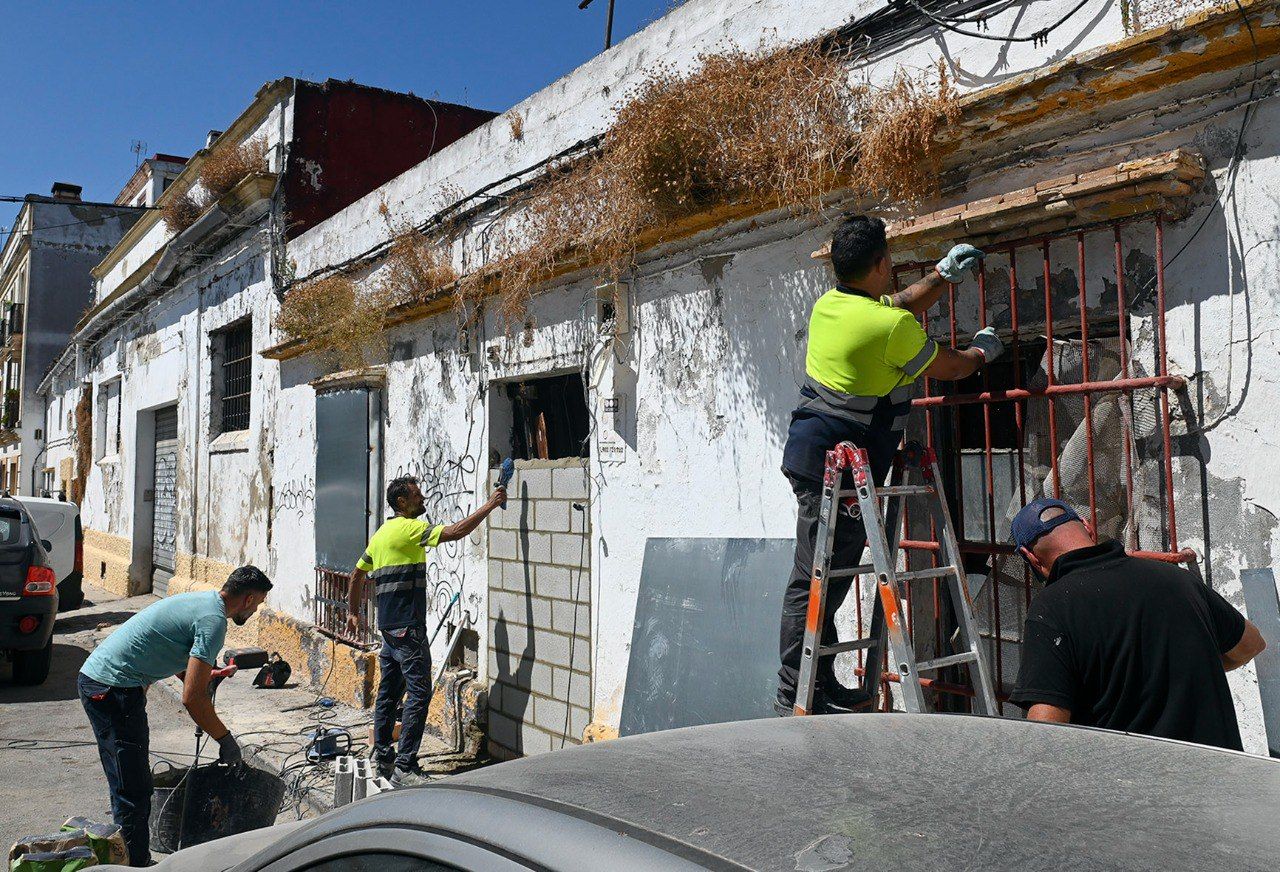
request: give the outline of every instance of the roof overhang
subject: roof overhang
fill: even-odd
[[[1231,2],[1019,76],[961,97],[961,118],[950,138],[943,137],[943,176],[954,176],[981,162],[1009,165],[1012,152],[1029,142],[1039,142],[1058,129],[1066,134],[1098,124],[1103,115],[1120,119],[1140,106],[1162,105],[1174,82],[1183,93],[1199,93],[1222,87],[1222,78],[1258,60],[1265,61],[1280,55],[1280,0],[1242,0]],[[758,204],[730,204],[639,235],[637,251],[677,242],[731,222],[757,218],[763,214]],[[444,287],[429,299],[393,309],[388,316],[388,326],[423,319],[447,310],[452,304],[452,287]],[[283,361],[309,352],[308,344],[298,340],[287,340],[264,350],[262,356]],[[587,259],[568,257],[554,279],[593,265]],[[1171,197],[1182,191],[1176,184],[1167,187]],[[1097,171],[1110,174],[1116,168],[1103,166]],[[841,192],[832,191],[832,202],[842,199]],[[1246,28],[1242,12],[1253,25]],[[785,219],[785,209],[774,214]]]
[[[280,99],[292,93],[295,80],[289,76],[263,85],[256,94],[254,100],[214,142],[191,157],[180,173],[156,202],[156,208],[148,211],[120,240],[91,271],[95,280],[100,280],[125,257],[162,218],[160,209],[172,198],[179,196],[198,181],[200,168],[208,154],[222,142],[241,140],[258,125]]]

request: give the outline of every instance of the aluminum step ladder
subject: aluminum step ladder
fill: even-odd
[[[866,662],[861,687],[873,701],[878,698],[886,639],[890,662],[897,671],[904,705],[909,713],[931,712],[921,681],[921,674],[952,666],[967,665],[974,691],[973,712],[997,717],[999,711],[989,669],[982,652],[963,566],[934,451],[908,441],[895,455],[889,487],[877,486],[866,451],[844,441],[827,453],[820,514],[794,714],[803,716],[813,712],[819,659],[854,650],[866,651]],[[903,617],[904,584],[943,577],[959,627],[955,637],[958,653],[918,663]],[[868,637],[824,645],[822,636],[829,579],[873,574],[878,588]],[[924,570],[904,571],[897,569],[901,508],[906,497],[925,496],[940,540],[940,566]],[[830,565],[836,527],[843,506],[856,506],[864,522],[872,563],[832,570]],[[852,475],[854,490],[842,489],[847,469]],[[920,484],[907,484],[907,472],[919,472]],[[888,501],[882,512],[879,501]]]

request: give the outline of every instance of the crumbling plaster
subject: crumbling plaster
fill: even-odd
[[[811,219],[738,220],[647,254],[630,282],[632,332],[613,341],[596,336],[593,281],[569,275],[531,303],[529,325],[504,325],[487,315],[482,334],[459,339],[451,312],[395,329],[389,376],[388,471],[402,441],[466,459],[488,441],[476,399],[498,379],[581,368],[590,376],[595,423],[592,467],[594,713],[597,721],[615,724],[620,713],[644,542],[648,536],[791,536],[795,507],[778,468],[786,423],[800,377],[807,306],[830,283],[823,267],[807,259],[824,235]],[[687,63],[696,48],[732,40],[738,32],[732,14],[710,25],[712,3],[690,3],[625,45],[519,105],[528,132],[519,144],[499,135],[498,119],[301,237],[290,249],[302,275],[358,254],[386,237],[377,207],[385,201],[396,215],[419,222],[437,207],[445,183],[469,191],[598,130],[610,104],[644,68],[635,58],[653,46],[676,63]],[[1212,175],[1191,216],[1166,228],[1166,257],[1196,228],[1227,183],[1231,131],[1237,130],[1248,75],[1208,68],[1199,84],[1164,94],[1125,95],[1136,102],[1081,118],[1079,111],[1041,117],[997,141],[1016,150],[1016,161],[1000,163],[980,136],[960,144],[957,161],[974,158],[974,175],[952,174],[959,182],[937,204],[943,206],[1181,146],[1204,154]],[[1204,437],[1215,451],[1179,454],[1176,477],[1180,532],[1187,545],[1209,550],[1206,575],[1228,597],[1239,603],[1238,569],[1274,561],[1277,549],[1273,510],[1276,486],[1244,452],[1248,434],[1263,429],[1273,380],[1253,367],[1252,397]],[[1221,331],[1241,321],[1246,302],[1220,262],[1224,251],[1246,251],[1257,306],[1269,310],[1280,296],[1268,269],[1275,247],[1257,235],[1235,240],[1211,218],[1169,283],[1170,369],[1191,376],[1210,369],[1219,380],[1226,357],[1274,347],[1260,317],[1225,342]],[[1261,749],[1259,716],[1251,669],[1232,676],[1250,748]],[[1089,306],[1104,305],[1115,293],[1109,252],[1090,250],[1087,265]],[[772,40],[804,37],[841,22],[789,5]],[[1250,153],[1236,183],[1262,200],[1276,170],[1260,144]],[[1089,27],[1062,40],[1077,51],[1120,39],[1118,16],[1096,16]],[[1000,81],[1061,56],[1052,48],[1032,56],[1023,48],[1003,56]],[[1152,361],[1149,293],[1135,312],[1135,354]],[[1146,241],[1125,262],[1129,280],[1149,274],[1154,241]],[[483,597],[483,565],[471,542],[462,584]],[[929,41],[893,55],[892,62],[924,64],[940,47]],[[1203,504],[1225,542],[1205,538],[1203,524],[1181,508]],[[965,56],[996,68],[997,48],[965,44]],[[624,399],[618,419],[600,412],[602,395]],[[758,20],[768,4],[744,3],[738,21]],[[610,461],[600,456],[601,439],[627,446]],[[1242,393],[1239,358],[1223,398]],[[400,392],[410,370],[429,386]],[[1075,287],[1074,260],[1054,280]],[[1254,120],[1254,137],[1264,141],[1271,124]],[[965,89],[994,82],[960,77]],[[873,78],[890,72],[887,60],[871,70]],[[1199,307],[1215,312],[1212,320],[1196,317]],[[398,412],[398,396],[416,409]],[[941,40],[944,55],[958,37]],[[301,412],[306,398],[287,400]],[[1057,86],[1064,94],[1080,79]],[[1193,43],[1179,49],[1200,55]]]

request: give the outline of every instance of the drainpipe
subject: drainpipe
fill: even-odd
[[[32,460],[31,477],[31,495],[40,496],[37,486],[37,472],[39,468],[39,461],[47,452],[49,436],[47,429],[48,424],[49,398],[47,394],[42,396],[43,402],[42,421],[45,425],[40,429],[43,435],[41,449]]]
[[[194,423],[192,430],[193,437],[190,442],[193,455],[192,500],[193,507],[198,505],[200,489],[200,455],[202,443],[200,425],[201,421],[203,390],[202,361],[204,350],[204,338],[202,324],[205,290],[202,284],[197,287],[198,303],[197,308],[196,339],[195,387],[193,392],[195,398]],[[194,561],[197,550],[197,519],[193,517],[191,521],[191,536],[190,557]],[[209,504],[206,499],[206,511]]]

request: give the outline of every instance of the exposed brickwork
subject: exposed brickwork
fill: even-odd
[[[580,742],[590,720],[591,690],[590,538],[586,507],[589,490],[586,469],[577,461],[519,463],[507,509],[489,516],[489,666],[489,744],[492,755],[501,758],[544,752]]]

